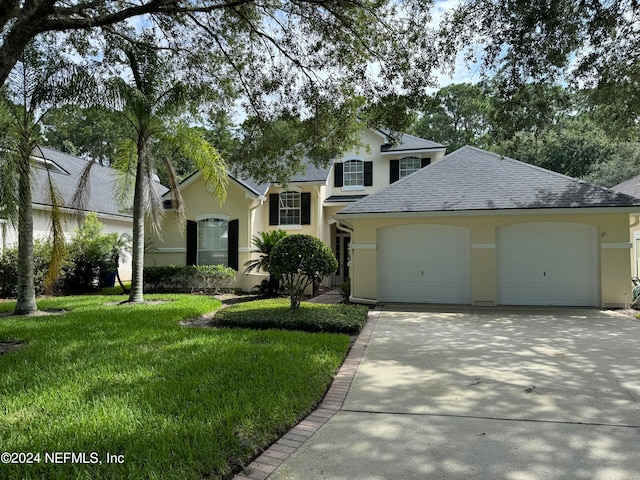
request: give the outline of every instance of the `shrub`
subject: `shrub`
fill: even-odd
[[[281,276],[283,286],[290,296],[292,310],[299,308],[301,299],[306,288],[315,280],[319,280],[335,271],[338,267],[338,263],[331,249],[323,242],[317,238],[309,235],[296,234],[286,236],[277,242],[272,251],[269,263],[270,273]]]
[[[369,308],[361,305],[328,305],[305,302],[296,310],[291,310],[286,299],[271,299],[269,300],[259,300],[237,304],[216,312],[215,321],[217,325],[259,329],[268,329],[272,328],[313,332],[341,333],[354,334],[359,332],[365,324]]]
[[[341,292],[343,297],[345,301],[349,301],[349,300],[351,293],[351,289],[350,280],[348,279],[341,284]]]
[[[17,253],[18,251],[17,246],[5,250],[0,256],[0,297],[7,298],[16,297],[17,277]],[[35,239],[34,244],[34,283],[36,294],[40,295],[44,293],[46,288],[46,279],[48,272],[49,263],[51,258],[51,247],[50,242],[42,239]]]
[[[149,293],[192,293],[198,291],[214,294],[229,288],[236,278],[236,271],[223,265],[202,265],[198,266],[170,265],[166,266],[159,266],[145,267],[143,272],[144,280],[144,290]]]

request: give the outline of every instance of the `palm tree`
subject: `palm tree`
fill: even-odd
[[[122,140],[118,146],[114,166],[122,173],[118,191],[121,204],[132,206],[133,220],[132,253],[132,281],[128,301],[134,303],[143,301],[143,275],[145,218],[149,217],[154,233],[159,235],[164,211],[163,204],[155,182],[157,161],[163,163],[168,174],[178,224],[184,226],[185,220],[183,204],[171,158],[165,152],[170,152],[191,160],[200,171],[210,191],[222,202],[226,194],[227,175],[225,162],[216,149],[205,140],[201,133],[176,119],[188,112],[190,106],[199,106],[204,91],[173,79],[170,61],[160,53],[142,44],[132,45],[128,44],[120,47],[124,55],[124,61],[132,76],[128,81],[117,75],[107,81],[102,96],[115,110],[130,132],[129,137]],[[82,204],[83,188],[79,188],[76,197],[77,203]],[[84,173],[92,167],[90,163]]]
[[[82,76],[63,63],[50,45],[43,42],[29,46],[12,72],[0,96],[0,116],[2,124],[0,139],[0,205],[5,215],[18,228],[18,256],[17,263],[18,273],[16,314],[28,314],[36,311],[34,279],[32,185],[32,157],[38,154],[39,124],[51,106],[74,97],[82,81]],[[64,251],[64,243],[61,206],[62,202],[48,169],[46,188],[51,208],[50,219],[53,242],[52,256],[47,281],[49,286],[55,283]]]
[[[252,238],[252,241],[257,250],[257,252],[261,254],[259,258],[247,261],[244,265],[246,266],[245,273],[259,270],[270,273],[270,274],[264,293],[268,296],[274,296],[278,294],[280,283],[280,278],[274,275],[269,272],[269,263],[271,253],[275,245],[283,238],[287,235],[286,231],[278,229],[260,233]]]

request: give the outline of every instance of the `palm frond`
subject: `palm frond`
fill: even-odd
[[[117,176],[117,180],[114,186],[115,197],[120,206],[126,209],[130,209],[133,204],[133,197],[135,185],[136,168],[137,162],[137,147],[134,141],[128,138],[120,141],[117,146],[112,167],[118,172]]]
[[[49,170],[47,168],[46,185],[48,201],[52,208],[49,215],[50,229],[50,236],[52,240],[52,246],[50,262],[45,282],[46,288],[49,293],[58,280],[62,263],[66,254],[64,231],[65,231],[64,218],[62,211],[64,204],[62,198]]]
[[[71,200],[71,207],[78,211],[78,220],[80,224],[84,218],[84,213],[90,197],[91,189],[91,171],[96,162],[89,161],[85,166],[77,182],[76,188]]]
[[[205,182],[208,189],[218,200],[222,204],[226,198],[226,189],[228,182],[228,175],[226,163],[215,147],[208,142],[200,131],[189,127],[183,123],[179,123],[175,128],[175,132],[171,136],[170,141],[175,145],[176,153],[192,161],[201,173],[202,177]]]
[[[169,187],[172,195],[172,207],[175,211],[175,217],[180,233],[183,233],[186,217],[184,203],[181,193],[179,184],[179,180],[172,162],[165,154],[161,158],[168,174],[169,183],[170,183]]]

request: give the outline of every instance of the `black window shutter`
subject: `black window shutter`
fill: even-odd
[[[391,160],[390,163],[390,183],[393,183],[399,180],[399,160],[395,159],[397,160]]]
[[[187,220],[186,237],[186,265],[196,265],[197,261],[197,222],[191,220]]]
[[[301,225],[311,225],[311,193],[307,192],[305,193],[301,193]]]
[[[364,186],[372,186],[373,184],[373,162],[364,162]]]
[[[423,168],[431,163],[431,159],[429,158],[422,158],[421,161],[421,167]]]
[[[239,248],[239,219],[235,219],[228,222],[228,266],[233,269],[237,271],[239,270],[239,256],[238,252]]]
[[[335,163],[334,166],[334,186],[337,187],[342,187],[343,185],[343,164],[341,163]]]
[[[269,194],[269,225],[279,225],[279,194]]]

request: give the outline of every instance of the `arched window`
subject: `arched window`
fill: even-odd
[[[364,186],[364,162],[359,160],[349,160],[343,163],[343,187],[356,186]]]
[[[207,218],[197,222],[198,228],[198,236],[197,265],[228,265],[228,247],[229,225],[228,220],[217,218]]]
[[[399,166],[399,178],[403,178],[408,175],[420,169],[422,165],[422,161],[419,157],[410,156],[406,157],[400,159]]]

